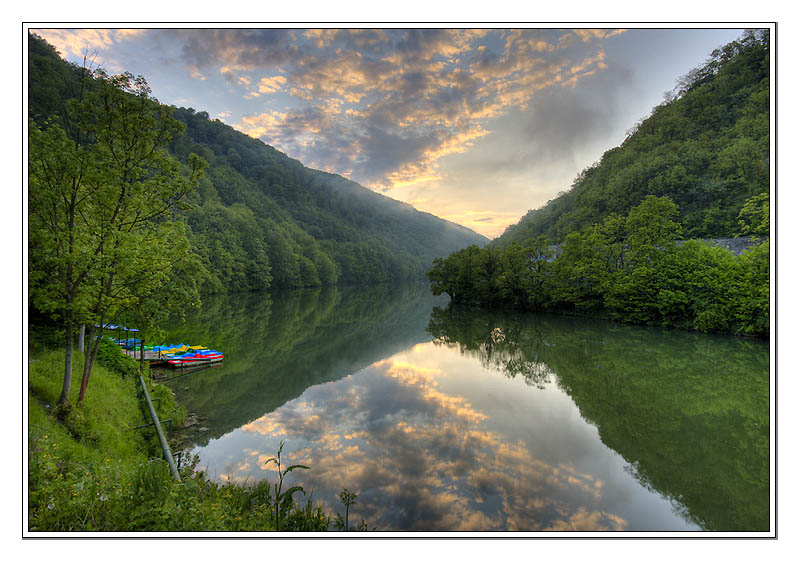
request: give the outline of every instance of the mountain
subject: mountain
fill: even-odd
[[[684,76],[664,103],[654,108],[650,115],[633,128],[627,139],[619,146],[606,152],[600,161],[581,172],[570,189],[538,209],[529,211],[518,223],[509,227],[492,245],[503,247],[543,235],[555,242],[562,242],[569,233],[602,221],[612,214],[624,216],[648,195],[667,196],[677,205],[684,238],[716,238],[729,237],[739,232],[738,214],[749,197],[769,192],[770,82],[769,30],[747,31],[740,39],[715,50],[705,64]]]
[[[175,107],[172,115],[186,125],[186,131],[169,145],[172,154],[185,163],[192,152],[210,162],[205,175],[176,218],[186,223],[190,242],[198,258],[197,278],[206,293],[286,287],[376,283],[422,277],[436,258],[473,244],[484,245],[489,240],[473,231],[374,192],[340,176],[312,169],[258,140],[249,137],[218,120],[211,120],[207,112]],[[82,69],[61,59],[54,48],[38,36],[29,33],[29,116],[39,123],[60,113],[66,101],[78,95]]]

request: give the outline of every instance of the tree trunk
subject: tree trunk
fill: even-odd
[[[81,382],[81,385],[78,400],[78,405],[80,406],[84,399],[90,376],[93,365],[92,354],[93,345],[92,345],[95,328],[93,324],[89,329],[88,339],[89,343],[87,353],[85,353],[84,366]],[[98,338],[102,336],[102,327],[101,329]]]
[[[73,264],[72,259],[75,253],[75,236],[74,232],[75,226],[75,203],[77,195],[76,181],[73,177],[71,198],[68,208],[68,259],[65,278],[66,305],[64,309],[65,313],[65,334],[66,338],[65,347],[65,371],[62,392],[58,402],[60,406],[69,406],[69,398],[71,386],[74,328],[74,312],[73,307],[78,288],[74,284]]]
[[[89,351],[85,356],[84,368],[78,402],[79,405],[83,402],[93,366],[99,348],[100,340],[102,339],[105,325],[104,312],[101,312],[104,293],[108,293],[108,289],[113,280],[114,274],[112,272],[101,286],[93,312],[93,316],[100,318],[99,326],[96,340],[92,340],[95,330],[95,324],[90,327],[89,344]]]
[[[99,331],[98,335],[91,350],[91,356],[89,357],[89,361],[90,367],[89,372],[90,374],[92,369],[96,358],[101,340],[103,336],[103,331],[102,327]]]
[[[58,405],[68,405],[71,385],[73,350],[73,342],[74,334],[73,317],[71,309],[68,309],[67,316],[65,334],[66,339],[65,346],[65,364],[64,379],[61,396],[58,401]]]
[[[85,337],[86,325],[85,324],[81,324],[78,337],[78,348],[80,352],[84,352],[84,341]],[[91,328],[90,330],[90,335],[91,333]]]

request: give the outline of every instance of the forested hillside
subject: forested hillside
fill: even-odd
[[[187,126],[185,132],[175,137],[168,149],[184,166],[193,152],[210,164],[195,190],[185,197],[176,218],[184,223],[195,260],[191,272],[204,293],[287,287],[372,283],[421,277],[435,258],[472,244],[483,245],[487,240],[479,234],[376,193],[339,176],[310,169],[260,141],[253,139],[193,108],[174,108],[173,116]],[[41,127],[49,119],[60,120],[67,101],[80,95],[82,69],[62,60],[54,48],[37,36],[29,34],[29,116]]]
[[[738,214],[748,198],[769,191],[769,120],[770,88],[769,31],[746,32],[741,38],[714,51],[707,62],[682,78],[664,103],[654,108],[651,115],[636,125],[622,145],[607,151],[599,162],[581,172],[570,189],[538,209],[530,211],[517,224],[510,227],[492,244],[502,247],[543,235],[556,242],[562,242],[569,233],[589,225],[599,223],[612,214],[625,215],[648,195],[667,196],[677,205],[683,236],[687,238],[715,238],[732,236],[739,232]]]
[[[469,247],[436,262],[428,274],[434,294],[448,293],[453,302],[607,317],[627,322],[762,336],[770,335],[769,91],[769,38],[767,33],[746,33],[742,38],[715,51],[707,65],[690,73],[680,84],[675,99],[658,107],[621,146],[605,153],[600,163],[582,172],[570,191],[528,215],[485,248]],[[756,243],[738,256],[701,239],[747,235]]]

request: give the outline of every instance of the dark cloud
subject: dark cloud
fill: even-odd
[[[301,53],[292,30],[278,29],[206,29],[200,30],[180,29],[163,32],[174,34],[183,40],[182,55],[186,62],[199,68],[220,65],[239,65],[251,67],[282,64],[294,60]]]
[[[582,144],[604,136],[607,131],[611,128],[623,102],[621,95],[631,84],[631,73],[626,69],[612,65],[608,69],[589,77],[581,84],[581,88],[549,89],[534,97],[530,106],[523,114],[523,124],[521,130],[525,144],[533,147],[532,153],[538,154],[545,158],[551,158],[560,154],[571,153]]]
[[[424,160],[425,152],[438,146],[440,142],[439,136],[433,131],[409,132],[405,134],[397,134],[377,125],[369,124],[363,140],[364,148],[363,154],[365,165],[358,171],[358,175],[362,176],[366,182],[375,182],[409,162],[418,162]]]

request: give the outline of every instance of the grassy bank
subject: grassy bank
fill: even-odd
[[[172,479],[152,427],[135,429],[151,421],[140,393],[137,365],[113,346],[109,346],[98,356],[101,363],[94,368],[85,403],[61,417],[54,415],[63,380],[64,351],[42,352],[30,361],[28,397],[29,476],[28,531],[275,531],[276,504],[267,481],[247,486],[211,482],[190,464],[181,468],[181,483]],[[288,497],[279,506],[280,530],[328,530],[333,518],[309,503],[301,507]],[[155,402],[159,417],[180,424],[185,416],[168,387],[148,381],[148,391]],[[72,386],[75,404],[82,370],[82,354],[76,353]]]

